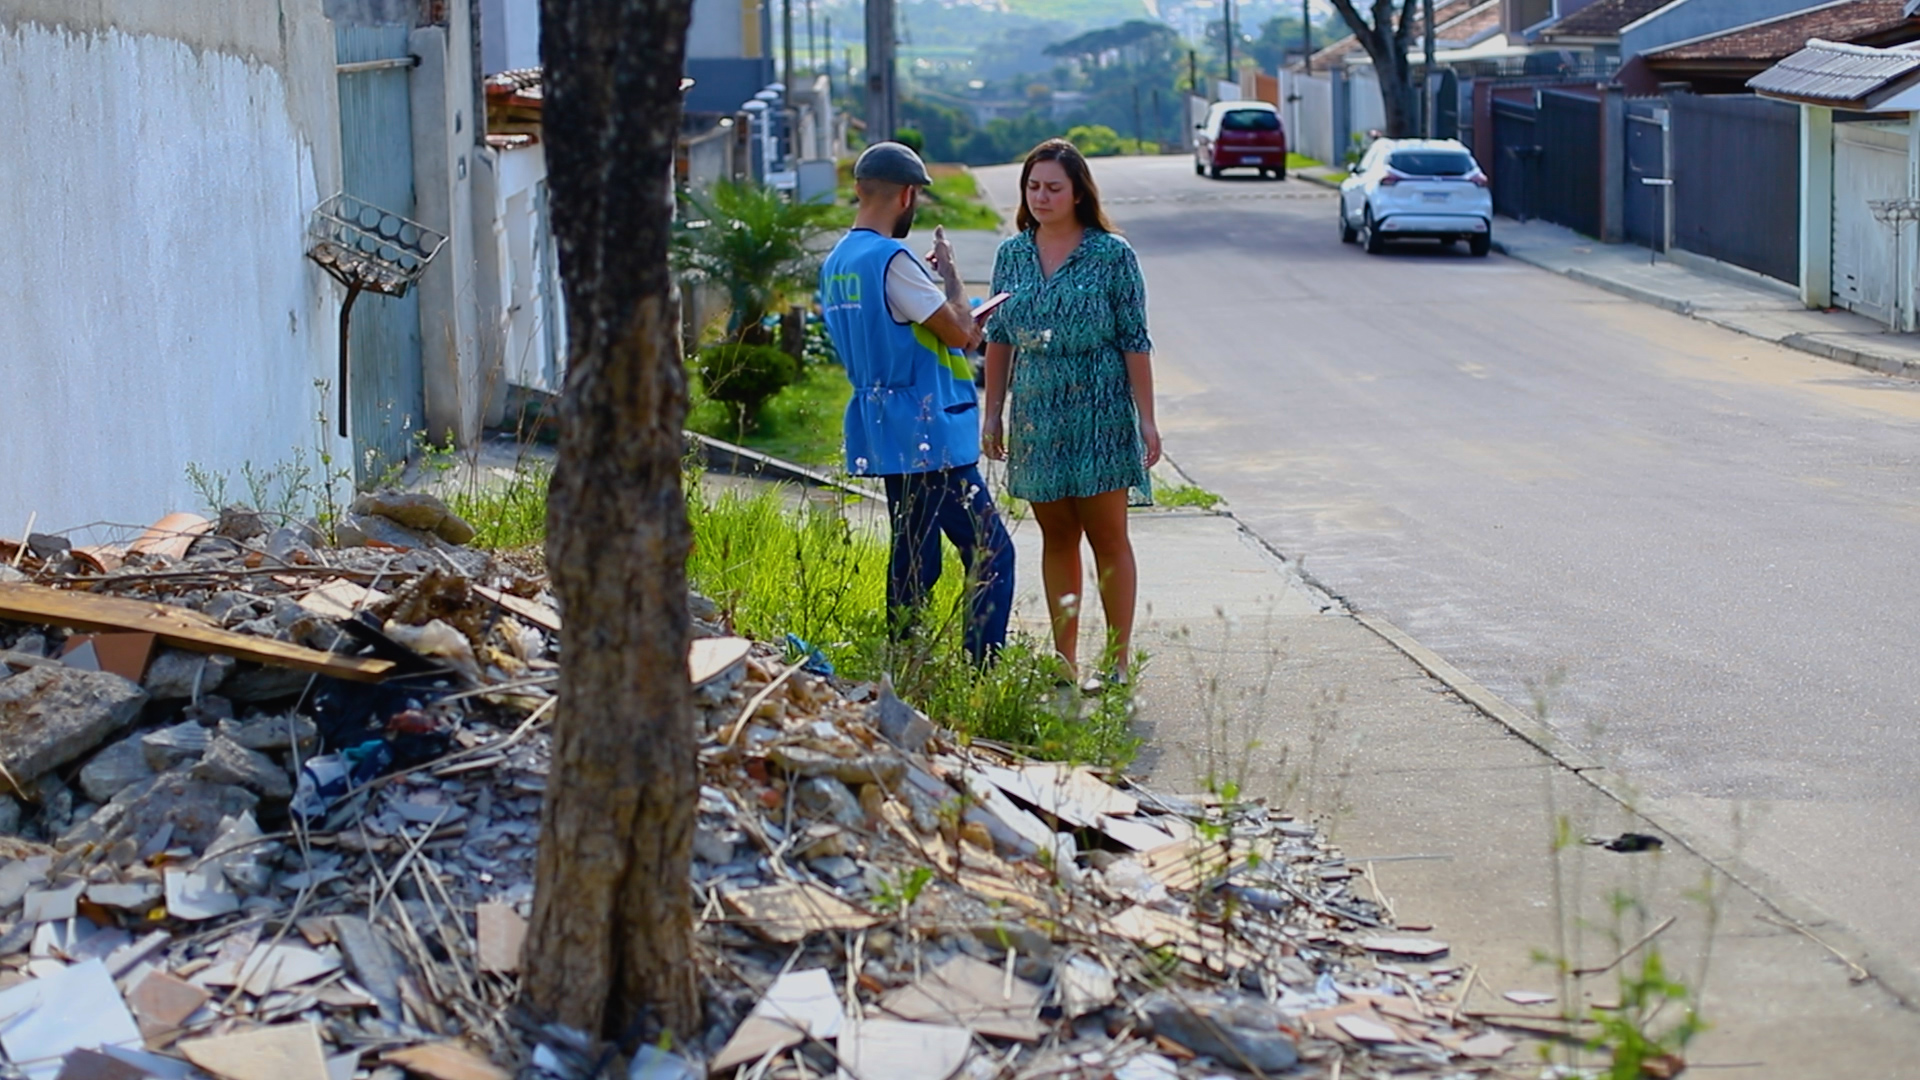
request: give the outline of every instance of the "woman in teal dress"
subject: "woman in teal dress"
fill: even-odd
[[[1134,251],[1106,220],[1086,160],[1070,142],[1054,138],[1030,151],[1022,168],[1018,234],[1000,244],[991,288],[1012,294],[988,323],[983,451],[1007,462],[1009,492],[1030,502],[1043,539],[1043,576],[1057,653],[1070,664],[1076,664],[1083,538],[1092,549],[1109,638],[1104,677],[1122,682],[1127,679],[1136,590],[1136,564],[1127,531],[1127,507],[1151,502],[1148,468],[1160,457],[1160,439],[1155,424],[1144,284]],[[1010,417],[1001,417],[1011,389]]]

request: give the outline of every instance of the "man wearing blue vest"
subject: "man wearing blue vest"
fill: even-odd
[[[852,230],[838,242],[821,269],[820,297],[825,323],[854,389],[845,417],[846,458],[852,475],[880,477],[885,487],[892,538],[887,595],[889,625],[897,637],[907,634],[941,572],[940,538],[944,534],[958,550],[969,580],[964,645],[976,662],[983,662],[1004,642],[1013,596],[1014,556],[1011,541],[977,467],[980,451],[980,416],[972,368],[961,350],[982,340],[943,231],[936,228],[931,267],[901,241],[909,234],[920,189],[932,183],[923,162],[910,148],[892,141],[867,147],[853,168],[860,205]]]

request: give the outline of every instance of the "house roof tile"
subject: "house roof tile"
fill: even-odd
[[[1597,0],[1575,12],[1544,30],[1541,35],[1548,40],[1567,38],[1616,38],[1622,28],[1667,4],[1671,0]]]
[[[1920,20],[1904,15],[1905,0],[1843,0],[1740,27],[1715,35],[1681,42],[1646,53],[1649,63],[1703,60],[1751,60],[1771,62],[1787,57],[1815,39],[1862,44],[1891,44],[1887,36],[1901,37],[1901,31],[1908,30],[1913,37],[1920,37]]]
[[[1750,88],[1765,96],[1842,107],[1867,107],[1920,77],[1920,52],[1871,48],[1817,39],[1747,82]]]

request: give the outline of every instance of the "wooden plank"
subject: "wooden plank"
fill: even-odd
[[[115,631],[151,633],[168,645],[200,652],[219,653],[262,664],[364,682],[379,682],[389,675],[394,665],[386,660],[339,656],[279,641],[226,631],[199,613],[174,606],[101,595],[59,590],[31,584],[0,584],[0,618],[30,623],[57,625],[92,632]]]
[[[471,590],[476,594],[528,622],[551,633],[559,632],[562,624],[559,613],[543,603],[513,595],[484,585],[474,584]]]

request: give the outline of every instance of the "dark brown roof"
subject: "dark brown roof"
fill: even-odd
[[[1542,36],[1549,40],[1564,38],[1616,38],[1622,28],[1666,5],[1671,0],[1596,0],[1587,6],[1575,12],[1544,30]]]
[[[1311,59],[1315,70],[1320,71],[1352,54],[1365,54],[1357,38],[1350,34],[1315,52]],[[1446,36],[1450,20],[1458,19],[1485,3],[1487,0],[1435,0],[1436,37]],[[1423,33],[1424,21],[1420,9],[1416,7],[1410,36],[1416,41]],[[1497,16],[1498,4],[1493,6]]]
[[[1716,35],[1678,43],[1646,53],[1649,63],[1708,60],[1777,62],[1801,49],[1812,39],[1871,45],[1896,44],[1920,38],[1920,20],[1903,15],[1904,0],[1840,0],[1834,3],[1737,28]]]

